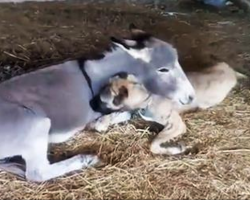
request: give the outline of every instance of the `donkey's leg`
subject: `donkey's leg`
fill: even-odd
[[[49,118],[44,118],[38,120],[34,125],[31,131],[34,132],[29,139],[30,141],[25,152],[22,155],[26,163],[26,179],[32,181],[41,182],[64,175],[70,172],[94,165],[99,161],[97,156],[89,155],[78,155],[66,160],[52,164],[50,164],[47,158],[48,144],[49,132],[51,124]]]
[[[8,172],[12,174],[14,174],[20,177],[24,178],[25,176],[25,164],[15,163],[9,162],[5,162],[7,163],[0,163],[0,170],[2,170]]]
[[[173,145],[165,147],[162,146],[162,144],[168,142],[186,132],[186,126],[181,117],[175,110],[173,110],[170,115],[167,122],[165,120],[165,124],[162,122],[164,122],[163,117],[158,118],[157,122],[165,126],[163,130],[159,133],[153,141],[152,141],[150,149],[152,153],[157,154],[163,154],[174,155],[182,153],[187,149],[184,146],[180,145]]]
[[[183,105],[179,106],[179,105],[174,108],[180,113],[185,113],[198,111],[200,109],[196,100],[194,100],[191,104],[187,105]]]
[[[19,155],[18,157],[14,156],[15,157],[11,157],[3,159],[0,160],[0,170],[2,170],[16,175],[23,178],[25,177],[25,172],[26,168],[22,158]]]

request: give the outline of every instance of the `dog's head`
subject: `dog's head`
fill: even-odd
[[[148,98],[150,94],[139,80],[133,75],[122,72],[110,78],[109,83],[102,88],[99,94],[94,97],[90,102],[91,107],[94,111],[99,112],[103,114],[109,114],[116,111],[127,111],[136,109],[140,108],[143,102]]]

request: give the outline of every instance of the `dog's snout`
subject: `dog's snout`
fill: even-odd
[[[89,101],[91,102],[89,102],[91,107],[94,111],[98,111],[99,110],[100,102],[101,104],[100,99],[100,97],[99,96],[95,96]]]
[[[107,86],[106,86],[102,88],[100,93],[99,94],[100,101],[105,101],[105,102],[109,100],[111,96],[111,92],[109,87]]]
[[[96,96],[92,98],[94,99],[90,99],[92,100],[89,102],[91,107],[93,110],[93,111],[101,113],[105,115],[108,114],[110,114],[116,110],[113,110],[109,108],[108,108],[106,103],[101,101],[101,99],[99,95]]]

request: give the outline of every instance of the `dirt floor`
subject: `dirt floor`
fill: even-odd
[[[119,126],[112,127],[108,134],[102,135],[88,132],[85,136],[82,132],[66,144],[58,145],[52,147],[50,156],[54,161],[81,152],[89,151],[98,153],[103,160],[104,165],[98,168],[71,174],[42,184],[33,184],[25,182],[5,172],[0,172],[0,199],[148,199],[250,199],[250,193],[250,98],[249,81],[239,84],[224,102],[220,105],[208,110],[184,115],[188,128],[188,133],[182,137],[187,144],[197,146],[198,151],[193,154],[178,157],[154,156],[149,151],[149,137],[155,133],[148,130],[149,125],[138,120]],[[184,15],[168,15],[162,11],[156,11],[140,6],[131,6],[124,4],[90,4],[50,3],[0,4],[0,74],[1,80],[6,80],[17,75],[69,59],[84,56],[90,57],[106,48],[109,41],[109,35],[126,36],[128,24],[132,22],[159,37],[174,44],[178,49],[182,66],[186,70],[197,70],[209,66],[220,60],[225,61],[238,70],[246,74],[250,74],[250,25],[248,17],[239,12],[225,11],[221,12],[206,10],[186,4],[166,6],[168,10],[187,13]]]

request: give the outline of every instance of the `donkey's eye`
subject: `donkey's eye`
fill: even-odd
[[[166,68],[162,68],[157,71],[162,72],[164,72],[162,73],[169,72],[169,69]]]

